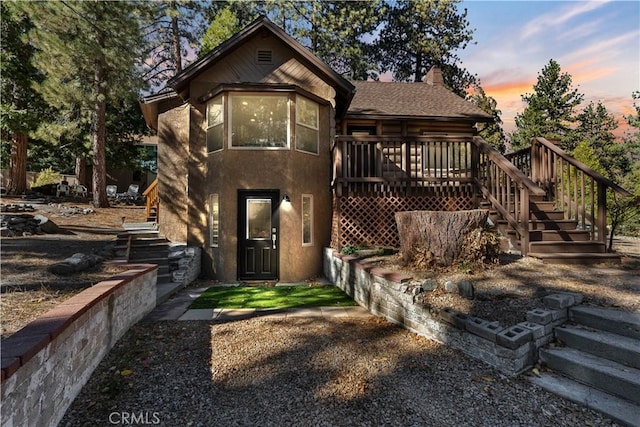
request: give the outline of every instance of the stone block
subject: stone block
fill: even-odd
[[[472,316],[467,318],[465,326],[467,331],[474,334],[496,343],[496,337],[497,333],[504,329],[498,322],[490,322],[486,320]]]
[[[532,340],[533,335],[531,331],[527,329],[517,325],[505,329],[499,332],[496,337],[496,342],[500,345],[511,349],[515,349]]]
[[[574,292],[560,292],[560,294],[564,294],[569,295],[574,298],[574,304],[572,305],[578,305],[582,303],[583,299],[584,298],[582,294]]]
[[[465,314],[456,311],[448,307],[447,307],[439,311],[439,316],[443,321],[456,327],[460,329],[464,330],[465,328],[467,317]]]
[[[571,306],[575,305],[575,299],[573,295],[565,293],[561,294],[554,294],[548,295],[543,298],[543,303],[548,307],[552,309],[564,309]]]

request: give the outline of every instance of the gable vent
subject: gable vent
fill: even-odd
[[[258,49],[256,53],[256,62],[259,64],[272,64],[273,62],[273,51],[269,49]]]

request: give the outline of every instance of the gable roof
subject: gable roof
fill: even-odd
[[[432,84],[425,82],[415,83],[358,81],[353,83],[356,88],[356,93],[347,112],[348,117],[378,116],[390,118],[389,116],[400,118],[405,117],[409,118],[413,117],[441,119],[451,118],[460,119],[468,119],[474,121],[488,121],[493,120],[492,116],[470,102],[455,94],[442,85],[437,83]]]
[[[191,64],[169,80],[168,84],[185,100],[189,99],[189,85],[190,81],[232,52],[239,45],[263,31],[267,31],[292,49],[307,66],[336,90],[336,110],[340,116],[344,113],[353,96],[354,86],[348,81],[290,36],[264,16],[260,16],[246,27],[199,59]]]

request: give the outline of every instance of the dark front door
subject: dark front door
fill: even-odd
[[[238,280],[278,280],[278,269],[279,227],[278,220],[279,190],[239,190],[238,223]]]

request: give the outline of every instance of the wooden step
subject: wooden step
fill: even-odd
[[[529,236],[530,242],[551,241],[590,241],[590,232],[582,230],[537,230],[535,231],[530,231]],[[509,232],[515,234],[515,231]]]
[[[539,259],[544,263],[551,264],[589,265],[601,263],[620,263],[620,255],[612,253],[542,253],[530,252],[526,255],[528,256]]]
[[[564,219],[564,211],[546,210],[532,210],[530,213],[530,218],[536,220],[551,220],[555,221]]]
[[[534,242],[530,242],[529,247],[529,252],[538,253],[589,253],[587,254],[596,253],[606,253],[606,248],[605,243],[593,241],[536,241]]]
[[[530,201],[530,209],[533,211],[537,210],[546,211],[550,211],[555,210],[555,202],[551,201]]]
[[[577,221],[573,220],[531,220],[529,223],[529,231],[540,230],[575,230],[577,226]]]

